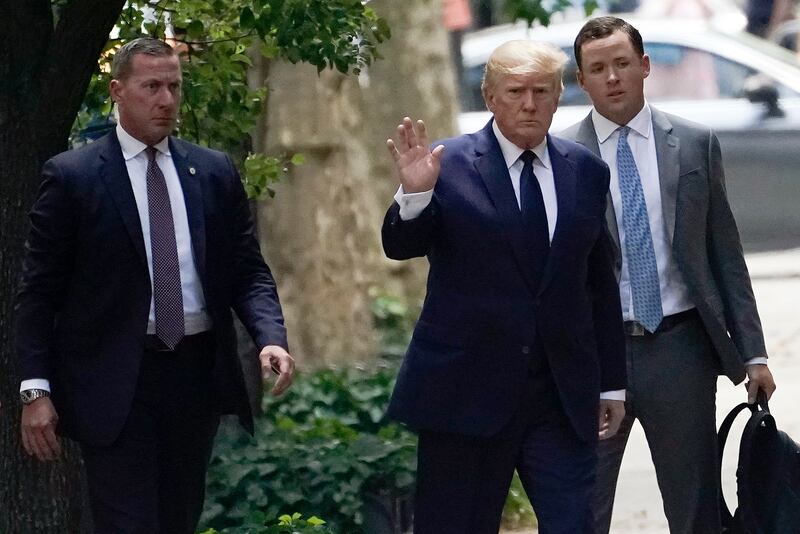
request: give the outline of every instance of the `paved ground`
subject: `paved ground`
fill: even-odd
[[[770,367],[775,377],[778,388],[770,403],[771,412],[775,417],[779,428],[785,431],[796,440],[800,439],[800,411],[797,404],[800,399],[800,248],[788,252],[755,254],[747,256],[770,357]],[[668,529],[642,428],[637,425],[632,433],[622,465],[611,532],[615,534],[668,534]],[[738,441],[746,416],[742,414],[731,433],[723,462],[723,491],[730,504],[735,507],[735,468],[738,455]],[[717,413],[719,423],[732,407],[746,399],[744,386],[737,387],[724,377],[718,381]]]

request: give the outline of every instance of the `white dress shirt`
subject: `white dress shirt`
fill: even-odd
[[[694,305],[678,268],[673,258],[672,246],[665,223],[663,214],[657,157],[650,110],[646,104],[642,109],[627,125],[630,129],[627,139],[641,179],[657,265],[663,314],[667,316],[691,309]],[[617,165],[617,145],[619,137],[619,128],[624,125],[618,125],[593,110],[592,117],[600,148],[601,156],[610,168],[610,189],[620,240],[622,264],[619,283],[623,317],[626,322],[636,320],[633,304],[626,249],[625,232],[623,222],[622,202]]]
[[[532,150],[537,157],[533,163],[533,170],[541,189],[548,221],[548,227],[551,243],[554,233],[558,216],[555,183],[546,138]],[[494,121],[492,127],[501,149],[507,167],[518,204],[520,207],[520,180],[522,169],[524,164],[520,157],[524,150],[507,139],[500,131],[497,125]],[[433,190],[417,193],[404,193],[401,184],[394,198],[400,207],[400,216],[403,221],[417,218],[432,200]],[[625,400],[625,390],[603,391],[599,398],[609,400]]]
[[[181,281],[184,311],[185,334],[190,336],[210,329],[212,322],[206,310],[204,294],[199,276],[195,265],[187,212],[182,189],[178,175],[170,153],[168,138],[164,139],[153,147],[157,148],[156,161],[164,175],[170,199],[175,230]],[[147,193],[146,174],[148,159],[144,149],[148,146],[129,135],[118,123],[116,130],[136,203],[142,230],[152,291],[152,259],[149,212]],[[21,382],[20,391],[31,389],[43,389],[50,390],[49,381],[44,379],[30,379]],[[155,334],[154,302],[151,295],[150,309],[147,330],[148,334]]]
[[[633,304],[626,248],[621,195],[617,164],[617,148],[620,126],[628,126],[630,130],[627,139],[641,179],[648,215],[658,272],[663,313],[667,316],[691,309],[695,307],[673,255],[672,243],[664,221],[657,154],[650,107],[646,102],[641,111],[626,125],[618,125],[593,109],[591,115],[602,158],[610,168],[610,192],[613,204],[620,242],[622,263],[619,286],[624,321],[636,320]],[[767,363],[767,358],[757,357],[746,361],[745,365]]]

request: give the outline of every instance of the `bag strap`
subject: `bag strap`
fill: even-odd
[[[723,421],[718,431],[718,449],[719,483],[720,492],[719,496],[722,525],[724,530],[729,530],[733,528],[733,516],[725,500],[722,490],[722,462],[725,444],[732,425],[737,416],[745,409],[750,409],[752,416],[759,412],[759,406],[764,413],[769,413],[768,401],[764,392],[759,390],[757,394],[757,399],[755,403],[751,404],[745,402],[734,407],[728,414]]]

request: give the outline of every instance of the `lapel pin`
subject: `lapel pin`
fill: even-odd
[[[192,166],[191,165],[188,169],[190,175],[195,175],[196,173],[196,169]]]

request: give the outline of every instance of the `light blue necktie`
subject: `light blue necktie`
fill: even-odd
[[[658,272],[648,214],[641,181],[627,138],[630,128],[626,126],[619,129],[619,137],[617,147],[617,161],[619,184],[622,198],[623,226],[625,234],[625,246],[633,300],[634,316],[648,331],[655,332],[663,317]]]

